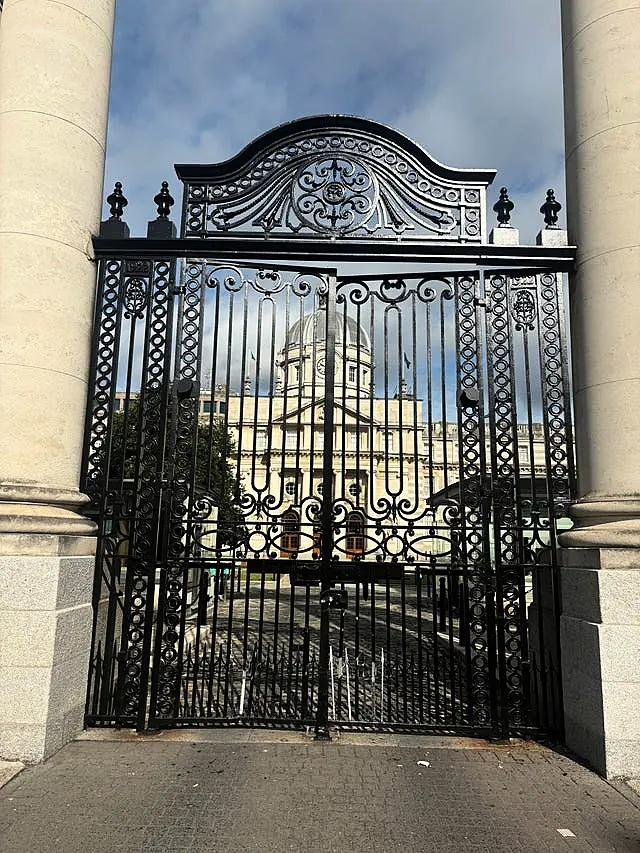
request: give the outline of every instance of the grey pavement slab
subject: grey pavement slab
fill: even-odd
[[[517,743],[498,747],[484,742],[437,738],[344,736],[331,743],[317,743],[300,735],[271,733],[177,732],[152,736],[93,736],[70,744],[44,764],[24,770],[0,790],[0,853],[213,853],[219,851],[277,851],[407,853],[541,853],[545,851],[612,851],[640,853],[640,800],[628,787],[611,785],[571,759],[535,744]],[[570,830],[566,837],[557,830]]]

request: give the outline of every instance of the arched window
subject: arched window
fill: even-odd
[[[346,554],[348,559],[362,558],[364,554],[364,519],[361,513],[357,512],[352,512],[347,515],[346,524]]]
[[[300,521],[298,513],[293,510],[289,510],[282,515],[282,531],[280,557],[286,559],[290,559],[296,556],[299,550],[300,528]]]

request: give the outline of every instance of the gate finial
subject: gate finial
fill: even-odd
[[[557,227],[558,217],[558,212],[562,209],[562,205],[555,199],[555,194],[553,189],[548,189],[545,203],[541,206],[540,211],[544,216],[546,228],[553,228]]]
[[[174,203],[174,198],[170,195],[167,181],[163,181],[161,185],[161,190],[154,198],[154,202],[157,206],[158,218],[164,220],[168,219],[171,212],[171,208]]]
[[[122,189],[122,183],[118,181],[115,183],[114,190],[107,198],[107,202],[110,206],[111,219],[121,220],[124,208],[128,205],[128,200],[124,195]]]
[[[172,239],[176,237],[176,228],[174,223],[169,218],[174,200],[169,191],[169,185],[167,181],[162,181],[159,193],[154,196],[154,202],[157,207],[157,219],[148,222],[147,231],[147,237],[153,239]]]
[[[505,186],[500,189],[500,195],[499,199],[493,207],[494,212],[496,212],[498,221],[501,226],[507,226],[511,217],[511,212],[514,208],[514,204],[508,197],[508,190]]]
[[[129,229],[127,224],[121,219],[124,209],[128,204],[128,200],[124,195],[122,189],[122,182],[116,181],[113,192],[108,196],[106,200],[110,207],[110,217],[100,223],[100,236],[112,238],[129,238]]]

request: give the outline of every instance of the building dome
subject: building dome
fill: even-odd
[[[322,311],[318,311],[307,315],[293,323],[287,332],[285,340],[285,348],[303,346],[317,344],[324,344],[325,334],[326,314]],[[349,317],[345,318],[337,313],[336,318],[336,343],[337,347],[350,346],[357,347],[358,343],[362,351],[371,352],[371,344],[369,336],[362,326],[357,323],[355,319]]]

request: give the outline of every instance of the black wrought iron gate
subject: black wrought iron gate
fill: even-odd
[[[222,167],[177,167],[185,186],[181,238],[168,220],[171,201],[166,186],[156,199],[159,215],[145,240],[129,239],[121,221],[121,192],[111,195],[112,214],[95,246],[100,262],[83,484],[99,527],[87,724],[147,727],[210,725],[312,726],[322,737],[334,726],[504,734],[561,727],[554,537],[565,519],[573,475],[562,303],[562,272],[572,254],[533,249],[528,260],[482,245],[482,251],[518,266],[432,272],[425,261],[451,256],[477,261],[484,230],[484,173],[458,173],[440,166],[394,132],[363,120],[322,117],[277,129]],[[379,260],[379,271],[365,275],[309,264],[310,259]],[[396,257],[398,245],[420,271],[404,271]],[[406,227],[420,231],[421,243],[400,242]],[[230,232],[249,222],[239,239]]]

